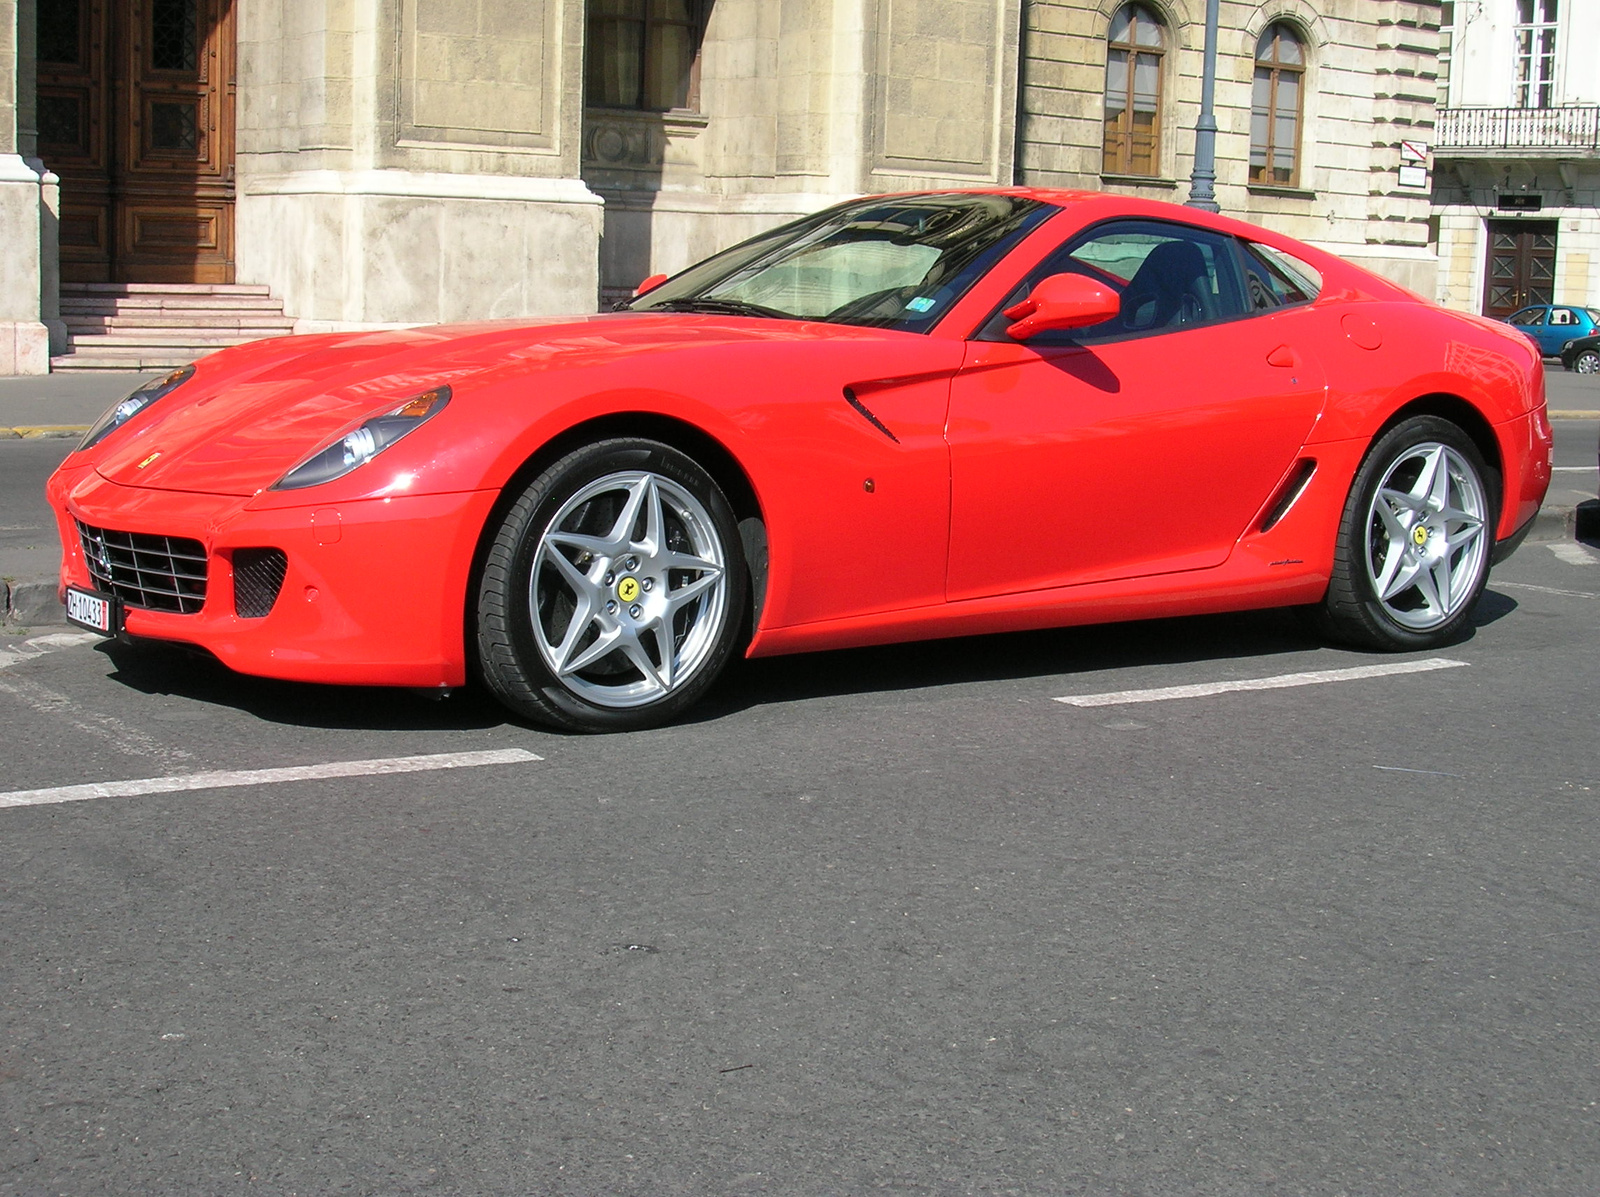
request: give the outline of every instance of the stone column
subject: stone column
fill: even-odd
[[[0,243],[5,249],[0,255],[0,374],[43,374],[49,371],[49,333],[41,318],[42,282],[41,237],[42,192],[40,171],[29,161],[35,149],[33,80],[34,0],[0,0]]]

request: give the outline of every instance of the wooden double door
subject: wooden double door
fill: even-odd
[[[233,282],[234,119],[234,0],[39,0],[37,46],[39,155],[61,178],[60,256],[63,280],[86,282]]]
[[[1556,221],[1492,220],[1488,222],[1489,245],[1486,269],[1483,313],[1494,318],[1505,318],[1524,306],[1553,304],[1558,225]]]

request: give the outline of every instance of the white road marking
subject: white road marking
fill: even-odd
[[[1600,462],[1595,465],[1583,466],[1551,467],[1553,472],[1596,472],[1600,467]]]
[[[1537,585],[1502,581],[1496,578],[1493,583],[1494,588],[1513,588],[1561,596],[1593,599],[1600,598],[1600,594],[1549,587]]]
[[[59,648],[75,647],[106,639],[98,634],[86,632],[82,633],[52,633],[30,638],[19,644],[7,644],[0,647],[0,670],[35,659]]]
[[[392,774],[542,761],[542,757],[521,748],[336,762],[318,765],[237,771],[221,771],[0,793],[0,808],[51,804],[102,798],[134,796],[338,778]]]
[[[1547,546],[1558,559],[1567,564],[1578,566],[1590,566],[1597,563],[1597,559],[1593,553],[1583,546],[1575,543],[1560,542],[1552,543]]]
[[[1118,691],[1095,694],[1058,697],[1054,701],[1081,707],[1094,707],[1206,697],[1225,693],[1286,688],[1430,671],[1467,666],[1468,662],[1442,658],[1429,659],[1288,674],[1262,678],[1243,679],[1148,689]]]
[[[68,696],[32,680],[21,677],[0,678],[0,693],[6,693],[38,712],[62,719],[86,734],[103,741],[116,750],[131,755],[176,762],[194,759],[187,750],[167,746],[149,734],[113,716],[85,709]]]

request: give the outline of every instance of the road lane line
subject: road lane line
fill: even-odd
[[[52,633],[30,638],[18,645],[7,645],[0,649],[0,670],[36,659],[56,649],[75,647],[94,642],[104,641],[106,637],[90,632],[78,633]]]
[[[303,781],[476,767],[489,765],[538,762],[544,758],[521,748],[335,762],[317,765],[237,771],[220,771],[0,793],[0,808],[39,805],[115,797],[125,797]]]
[[[113,716],[84,708],[67,695],[24,677],[0,678],[0,693],[8,694],[39,713],[63,720],[87,735],[100,739],[117,751],[130,755],[157,759],[169,765],[193,759],[192,754],[184,749],[168,746],[153,736]]]
[[[1513,588],[1554,595],[1592,599],[1600,598],[1600,594],[1550,587],[1539,585],[1502,581],[1496,578],[1493,583],[1494,588]]]
[[[1177,686],[1058,697],[1054,701],[1081,707],[1095,707],[1196,698],[1243,691],[1268,690],[1423,672],[1466,666],[1468,662],[1442,658],[1429,659],[1288,674],[1262,678],[1243,679]]]

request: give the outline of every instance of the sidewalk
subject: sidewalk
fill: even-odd
[[[0,629],[64,624],[64,612],[56,596],[59,541],[42,490],[44,479],[71,446],[62,439],[54,455],[43,444],[23,462],[25,477],[0,481]],[[0,379],[0,441],[77,438],[111,405],[156,374],[105,372]],[[1600,419],[1600,379],[1567,374],[1558,366],[1547,374],[1547,399],[1556,428],[1558,451],[1593,466],[1596,455],[1594,422]],[[1569,540],[1577,536],[1581,504],[1587,533],[1590,518],[1600,525],[1600,511],[1596,511],[1596,478],[1567,466],[1557,475],[1528,540],[1534,542]],[[32,543],[13,543],[7,536],[8,527],[31,531]]]

